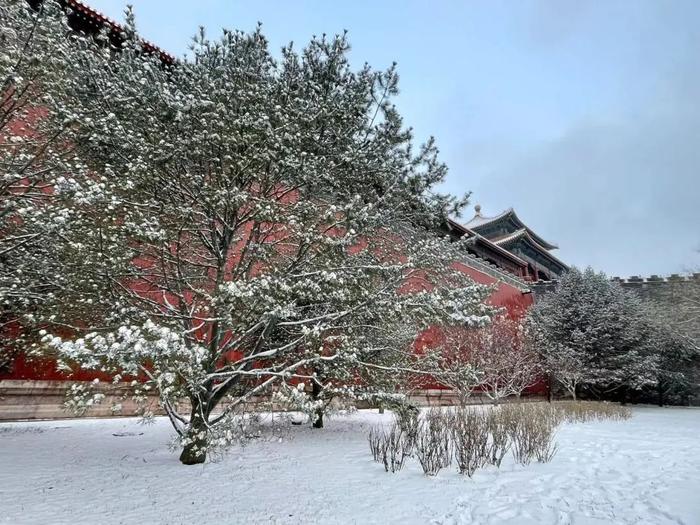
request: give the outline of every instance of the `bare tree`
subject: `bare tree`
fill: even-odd
[[[480,375],[480,385],[484,394],[496,404],[503,398],[513,395],[520,396],[524,390],[533,385],[541,378],[542,369],[539,357],[531,345],[527,343],[522,321],[504,316],[499,316],[483,329],[473,331],[474,340],[472,344],[471,362]]]
[[[441,384],[450,388],[457,394],[459,404],[463,406],[467,405],[472,394],[481,385],[484,374],[477,367],[473,357],[474,348],[480,340],[480,336],[475,330],[464,327],[456,327],[449,329],[443,329],[439,335],[439,343],[433,348],[424,349],[419,360],[424,368],[434,370],[435,377]]]

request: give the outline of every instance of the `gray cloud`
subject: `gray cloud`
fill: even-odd
[[[509,200],[528,223],[561,245],[561,258],[578,265],[592,265],[613,274],[623,275],[677,272],[700,266],[697,250],[700,245],[700,114],[695,97],[700,91],[700,84],[696,70],[684,68],[682,73],[663,85],[652,102],[641,111],[612,119],[599,118],[577,123],[558,139],[534,147],[526,154],[504,155],[483,177],[475,192],[477,200],[502,202]]]
[[[614,275],[650,275],[700,269],[700,93],[700,27],[690,22],[694,4],[680,2],[672,9],[651,6],[650,16],[639,16],[624,44],[635,53],[614,56],[634,59],[634,65],[621,71],[618,77],[623,95],[617,103],[604,105],[591,99],[587,114],[571,122],[563,132],[547,141],[509,136],[486,144],[465,144],[463,162],[472,169],[474,196],[491,213],[512,205],[522,218],[545,237],[561,246],[559,256],[566,261],[581,266],[590,265]],[[553,42],[565,36],[557,33],[595,34],[593,27],[597,17],[584,8],[593,4],[577,2],[538,3],[533,15],[538,36]],[[613,74],[615,62],[607,62],[607,74]],[[625,7],[625,3],[614,2],[615,8]],[[618,68],[631,65],[620,62]]]

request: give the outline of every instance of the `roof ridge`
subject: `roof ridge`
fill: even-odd
[[[501,244],[522,236],[523,234],[527,234],[529,237],[528,228],[522,228],[510,234],[505,235],[499,238],[491,240],[494,244],[499,245]],[[533,242],[535,242],[533,238]]]
[[[94,24],[97,28],[106,26],[114,39],[122,40],[121,34],[125,29],[123,25],[113,20],[107,16],[86,4],[83,0],[59,0],[59,3],[63,9],[69,9],[73,11],[77,17],[81,17],[88,20],[88,24]],[[139,39],[146,51],[157,54],[164,63],[171,64],[175,62],[175,57],[158,46],[139,35]],[[83,31],[85,30],[70,26],[74,31]],[[39,0],[38,4],[44,1]]]
[[[481,207],[479,205],[479,211],[467,222],[465,226],[476,230],[481,227],[499,220],[510,215],[514,220],[515,222],[528,231],[528,232],[533,238],[537,239],[537,242],[542,248],[547,250],[558,249],[557,245],[549,242],[540,236],[525,224],[518,216],[513,207],[508,208],[499,214],[490,217],[486,217],[480,214]]]

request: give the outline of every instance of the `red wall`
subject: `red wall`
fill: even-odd
[[[31,380],[91,380],[97,377],[102,380],[108,380],[107,375],[97,375],[81,371],[69,376],[56,370],[55,362],[50,359],[30,359],[20,356],[14,363],[12,370],[8,373],[0,373],[0,379]],[[501,282],[487,301],[492,305],[505,307],[511,315],[522,315],[533,302],[532,294],[525,294],[515,287]],[[459,263],[456,268],[468,275],[478,283],[491,285],[497,282],[495,278]],[[419,348],[433,345],[439,337],[439,329],[435,326],[420,335],[416,346]],[[431,384],[430,388],[442,388],[436,384]]]

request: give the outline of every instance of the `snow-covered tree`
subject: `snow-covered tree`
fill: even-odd
[[[49,130],[42,129],[41,123],[46,112],[46,93],[41,86],[59,87],[64,79],[61,48],[69,43],[65,37],[67,30],[59,6],[52,2],[34,9],[24,0],[9,0],[0,4],[0,369],[10,366],[16,350],[32,339],[35,314],[62,284],[52,277],[61,265],[55,254],[59,251],[56,244],[66,227],[66,216],[47,213],[46,203],[53,198],[52,190],[59,175],[57,157],[70,152],[64,142],[64,132],[68,122],[60,123]]]
[[[668,298],[659,302],[649,299],[644,305],[650,328],[650,343],[657,358],[656,383],[648,388],[648,393],[654,396],[657,403],[662,406],[668,402],[687,402],[687,398],[697,392],[698,388],[700,353],[693,331],[684,301],[689,300],[692,305],[692,289],[689,298],[684,298],[679,301],[675,300],[676,294],[669,302]]]
[[[695,273],[684,279],[670,279],[645,296],[647,300],[646,306],[655,326],[654,332],[658,341],[656,345],[659,350],[660,366],[659,374],[654,394],[660,406],[667,402],[687,403],[690,396],[698,396],[700,392],[700,273]]]
[[[565,390],[576,400],[579,386],[585,378],[585,365],[584,356],[578,349],[563,345],[550,345],[545,356],[545,367]]]
[[[59,337],[49,327],[43,343],[59,355],[61,365],[113,373],[116,381],[133,377],[138,401],[154,390],[182,441],[182,463],[203,463],[208,450],[233,440],[237,410],[258,395],[273,393],[312,411],[317,408],[296,382],[352,391],[354,382],[376,395],[384,378],[407,368],[415,335],[432,324],[477,326],[486,323],[494,310],[482,303],[490,291],[452,267],[462,252],[433,232],[433,227],[465,202],[433,192],[446,173],[432,140],[417,148],[390,99],[397,93],[397,70],[350,69],[346,36],[314,38],[300,53],[287,46],[275,60],[260,29],[248,34],[226,30],[218,40],[209,40],[202,32],[194,39],[190,56],[169,65],[143,50],[130,12],[119,51],[104,35],[96,40],[73,35],[71,45],[59,48],[66,82],[46,87],[48,103],[47,128],[66,129],[71,153],[51,156],[63,168],[47,213],[64,217],[69,226],[61,237],[60,258],[68,262],[54,277],[76,293],[74,303],[91,309],[83,320],[57,300],[41,311],[41,320],[89,332],[80,338]]]
[[[473,347],[471,361],[476,369],[480,374],[480,387],[485,395],[497,404],[501,399],[512,395],[519,396],[529,387],[537,383],[541,376],[542,371],[539,358],[529,341],[522,319],[514,319],[505,315],[499,315],[486,327],[475,331],[477,339]]]
[[[628,391],[637,391],[655,382],[659,361],[653,345],[653,328],[641,299],[612,282],[602,273],[597,273],[589,268],[583,271],[573,268],[561,278],[555,291],[547,294],[534,305],[529,314],[531,329],[535,335],[538,349],[550,373],[574,396],[577,386],[584,386],[595,395],[603,397],[614,395],[624,397]]]
[[[461,403],[466,403],[471,395],[477,390],[496,403],[506,397],[513,395],[519,396],[527,388],[535,384],[540,378],[542,371],[537,353],[529,342],[528,335],[525,331],[522,319],[515,319],[501,313],[493,318],[492,322],[482,327],[460,327],[442,331],[439,344],[434,348],[426,351],[422,361],[425,369],[435,369],[435,378],[443,384],[452,388],[457,394]]]
[[[686,279],[667,282],[662,288],[663,292],[656,294],[650,299],[655,311],[655,316],[670,326],[675,333],[686,339],[689,346],[700,349],[700,274],[697,270]]]
[[[438,344],[431,348],[424,349],[419,356],[419,366],[425,369],[434,370],[435,379],[441,384],[450,388],[457,394],[459,405],[467,405],[471,396],[481,383],[482,379],[482,372],[476,368],[473,358],[473,348],[479,343],[479,335],[476,330],[465,327],[456,327],[449,329],[443,329],[439,335]],[[420,376],[416,380],[421,381]]]

